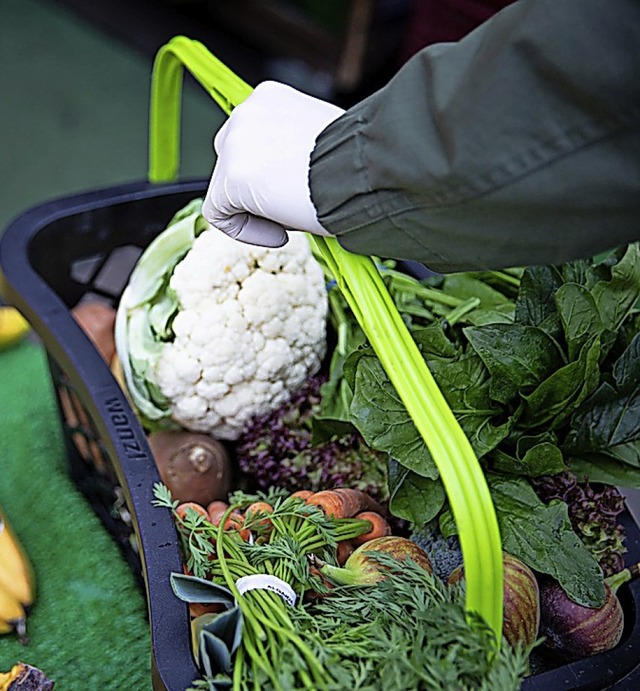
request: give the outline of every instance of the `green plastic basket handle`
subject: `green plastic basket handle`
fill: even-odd
[[[466,610],[482,616],[494,632],[499,647],[501,639],[503,604],[503,572],[501,540],[494,508],[484,474],[467,438],[449,407],[395,306],[372,259],[345,251],[334,238],[310,236],[325,260],[418,430],[426,443],[440,473],[457,526],[463,554],[466,583]],[[227,115],[252,92],[252,88],[233,73],[197,41],[179,35],[160,49],[153,65],[150,122],[149,176],[150,182],[166,182],[177,179],[179,162],[180,111],[183,67],[187,68]]]

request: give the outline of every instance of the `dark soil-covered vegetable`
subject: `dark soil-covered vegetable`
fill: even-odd
[[[206,506],[210,502],[226,498],[231,488],[232,474],[229,452],[222,443],[208,435],[178,430],[176,431],[160,431],[149,434],[148,439],[162,482],[170,489],[173,498],[181,502],[195,502]]]

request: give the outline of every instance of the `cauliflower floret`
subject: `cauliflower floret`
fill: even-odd
[[[238,243],[215,229],[208,229],[199,235],[184,258],[176,265],[170,280],[170,288],[180,308],[172,323],[174,341],[166,343],[148,377],[168,400],[174,421],[191,431],[207,432],[221,439],[236,440],[251,417],[276,409],[319,368],[326,349],[326,324],[328,304],[323,271],[315,259],[303,234],[293,232],[283,248],[271,249]]]

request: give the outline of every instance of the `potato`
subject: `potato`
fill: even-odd
[[[208,435],[179,430],[154,432],[149,435],[148,440],[162,481],[169,489],[174,500],[182,502],[195,502],[204,506],[217,499],[226,499],[231,486],[231,471],[228,451],[222,443]]]

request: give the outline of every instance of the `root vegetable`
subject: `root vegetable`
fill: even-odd
[[[385,554],[400,562],[411,559],[428,572],[432,574],[432,565],[426,553],[411,540],[395,536],[383,536],[369,541],[358,547],[349,557],[343,567],[336,567],[317,559],[313,560],[321,573],[336,583],[347,585],[362,585],[373,584],[385,578],[385,568],[375,557],[375,553]]]
[[[207,435],[182,431],[163,431],[150,434],[148,440],[162,481],[168,488],[174,498],[182,502],[193,501],[206,506],[212,501],[226,497],[231,486],[231,475],[229,455],[223,444]]]
[[[114,308],[98,300],[88,300],[79,304],[71,310],[71,314],[94,344],[97,349],[108,364],[110,364],[115,354],[115,339],[114,332],[116,312]]]
[[[205,508],[199,504],[195,502],[184,502],[176,507],[176,514],[181,520],[185,519],[189,510],[193,511],[198,514],[209,520],[207,512]]]
[[[538,583],[534,574],[528,566],[518,559],[507,553],[503,553],[504,585],[503,635],[512,646],[519,644],[530,645],[534,643],[538,636],[541,616],[540,611],[540,595]],[[464,578],[464,568],[460,566],[453,570],[447,582],[450,586],[456,584]]]
[[[251,531],[244,527],[244,518],[240,512],[234,509],[231,513],[223,512],[217,515],[211,522],[214,526],[218,526],[224,518],[223,530],[228,531],[236,532],[240,536],[241,540],[245,542],[249,540],[251,535]]]
[[[377,502],[368,494],[360,490],[345,488],[338,488],[333,490],[323,490],[315,493],[306,499],[307,504],[318,506],[329,516],[335,518],[352,518],[362,511],[371,510],[383,515],[384,511],[381,505]]]
[[[251,529],[255,527],[259,530],[266,532],[270,530],[272,524],[270,519],[265,515],[273,513],[273,506],[266,502],[262,501],[257,501],[248,506],[245,511],[245,523],[249,524]]]
[[[229,507],[227,503],[221,500],[214,500],[208,504],[206,508],[208,513],[209,519],[213,524],[226,512]]]
[[[354,538],[354,543],[359,546],[360,545],[370,541],[375,538],[387,536],[391,535],[391,528],[388,522],[379,513],[371,511],[364,511],[356,514],[355,518],[363,520],[368,520],[371,524],[371,530],[361,535]]]

